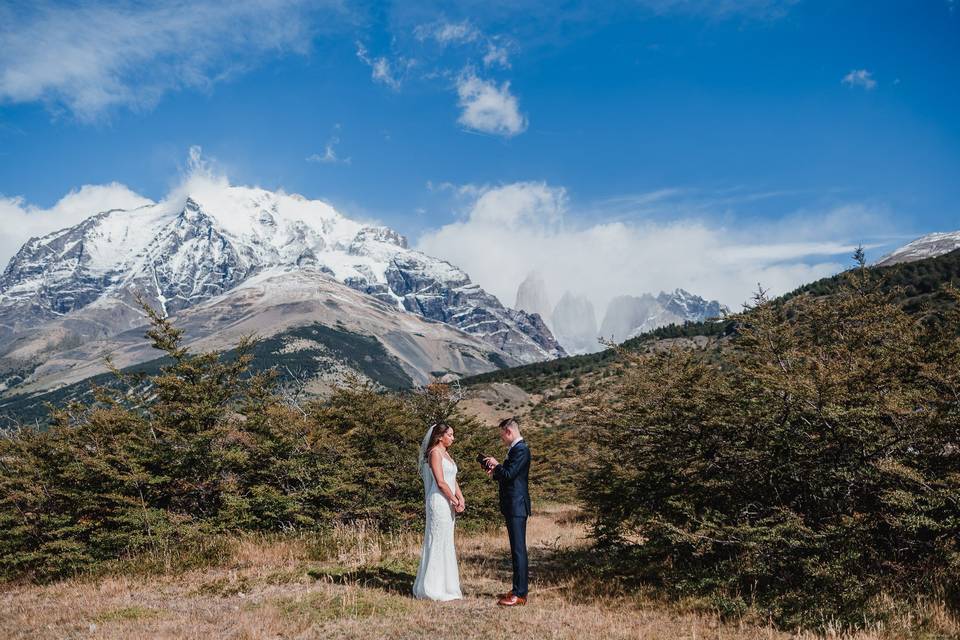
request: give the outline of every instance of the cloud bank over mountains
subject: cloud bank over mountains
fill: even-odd
[[[567,291],[587,297],[600,313],[614,296],[683,288],[718,300],[737,311],[759,285],[781,294],[799,285],[847,268],[859,234],[868,228],[873,235],[891,227],[886,213],[861,204],[838,205],[821,211],[803,211],[772,222],[739,220],[710,213],[712,203],[703,197],[687,202],[691,195],[680,189],[668,189],[619,200],[616,215],[574,209],[566,189],[543,182],[519,182],[496,186],[446,186],[465,203],[461,219],[422,234],[416,246],[422,251],[455,262],[487,290],[508,302],[515,298],[518,285],[534,270],[544,277],[551,300],[558,300]],[[625,200],[643,214],[631,219],[623,214]]]

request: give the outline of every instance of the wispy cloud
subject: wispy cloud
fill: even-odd
[[[852,70],[842,78],[841,83],[851,87],[859,87],[869,91],[875,88],[877,83],[873,78],[871,72],[865,69],[860,69],[856,70]]]
[[[393,61],[385,56],[372,56],[362,42],[356,42],[357,56],[360,60],[371,68],[371,76],[374,81],[385,85],[394,90],[399,90],[402,84],[402,76],[412,67],[416,65],[416,59],[400,57]]]
[[[521,182],[495,186],[433,184],[434,191],[450,193],[465,204],[461,219],[424,233],[418,241],[419,250],[450,260],[466,270],[476,282],[504,301],[513,301],[519,284],[531,270],[539,270],[546,279],[551,299],[555,301],[567,290],[586,295],[601,313],[613,296],[682,288],[717,299],[735,309],[748,299],[759,283],[778,294],[850,266],[850,255],[861,240],[870,247],[872,238],[862,237],[865,229],[877,235],[894,229],[888,212],[858,202],[797,211],[771,220],[732,216],[727,206],[708,213],[703,205],[697,215],[677,214],[677,204],[691,195],[681,189],[666,189],[625,197],[619,206],[632,202],[643,208],[659,207],[664,215],[621,220],[589,220],[582,206],[574,206],[566,189],[541,182]]]
[[[511,67],[507,46],[497,44],[494,40],[487,43],[487,50],[483,57],[483,62],[485,67],[490,67],[499,66],[508,69]]]
[[[314,33],[312,15],[320,9],[331,8],[325,15],[332,16],[340,12],[335,3],[308,3],[295,0],[235,0],[227,3],[212,0],[177,0],[152,5],[133,1],[25,4],[16,10],[5,11],[0,26],[0,103],[44,102],[55,111],[65,110],[84,121],[96,120],[112,108],[150,109],[168,92],[187,88],[205,90],[222,80],[258,64],[264,58],[290,53],[307,54]]]
[[[457,22],[441,20],[435,22],[418,25],[414,30],[414,35],[419,42],[434,41],[442,48],[467,45],[482,61],[484,67],[495,67],[510,68],[509,52],[513,45],[512,41],[502,36],[487,35],[468,20]]]
[[[498,86],[492,82],[477,77],[473,71],[468,69],[461,73],[457,81],[458,103],[462,110],[457,122],[470,130],[506,137],[513,137],[525,131],[528,124],[526,116],[520,112],[517,99],[510,91],[510,82],[504,82]]]
[[[340,142],[340,137],[335,134],[330,137],[325,145],[323,154],[314,153],[306,157],[306,161],[311,163],[344,164],[351,165],[351,157],[340,157],[336,151],[336,147]],[[334,130],[337,131],[341,128],[339,124],[334,126]]]
[[[414,31],[415,37],[421,41],[432,39],[442,45],[472,42],[482,38],[482,33],[467,20],[459,22],[441,21],[434,23],[418,25]]]

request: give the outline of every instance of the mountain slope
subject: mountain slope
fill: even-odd
[[[878,261],[875,266],[889,266],[901,263],[915,261],[940,256],[960,248],[960,231],[940,233],[932,233],[921,237],[895,250]]]
[[[195,351],[230,351],[243,335],[253,333],[262,339],[256,368],[280,367],[282,373],[304,378],[312,391],[320,392],[352,373],[394,389],[429,382],[435,375],[467,376],[522,362],[483,340],[444,323],[432,321],[410,313],[403,313],[314,269],[291,267],[266,270],[227,292],[183,310],[172,317],[174,324],[185,330],[185,345]],[[141,325],[102,339],[85,342],[46,358],[38,358],[35,366],[18,369],[9,368],[0,383],[0,413],[24,415],[21,410],[64,395],[49,395],[52,391],[86,384],[109,371],[105,358],[109,356],[114,366],[123,369],[154,361],[158,356],[144,336],[145,321]],[[63,335],[57,321],[16,342],[16,353],[42,354]],[[82,317],[89,312],[86,307],[63,319]],[[299,372],[283,369],[296,361]]]

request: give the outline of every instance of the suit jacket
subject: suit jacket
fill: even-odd
[[[492,474],[499,484],[499,500],[501,513],[508,517],[525,517],[531,515],[531,504],[528,488],[528,479],[531,456],[529,446],[522,440],[511,447],[504,462],[495,467]]]

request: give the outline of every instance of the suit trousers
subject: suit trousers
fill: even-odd
[[[512,594],[521,597],[526,597],[528,592],[528,559],[526,545],[526,532],[527,516],[505,516],[507,530],[510,544],[513,575],[513,581]]]

